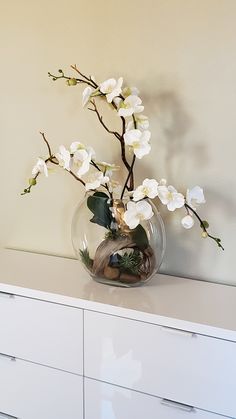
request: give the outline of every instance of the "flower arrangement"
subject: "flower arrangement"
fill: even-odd
[[[39,176],[43,174],[48,177],[50,166],[55,165],[62,167],[66,172],[83,185],[86,192],[90,192],[86,199],[87,206],[93,215],[91,222],[106,228],[105,242],[113,248],[115,239],[119,244],[113,250],[107,253],[106,264],[103,270],[93,265],[101,265],[101,252],[98,252],[97,259],[98,263],[90,257],[88,247],[80,249],[80,257],[89,270],[103,275],[106,270],[116,269],[116,274],[120,276],[120,271],[141,277],[147,266],[147,258],[153,258],[152,249],[148,248],[147,234],[143,226],[144,222],[153,218],[155,212],[150,200],[156,198],[172,212],[178,209],[185,209],[186,212],[181,221],[182,227],[189,229],[194,225],[195,219],[199,222],[202,237],[212,239],[223,250],[221,239],[209,233],[209,225],[206,220],[202,220],[197,211],[197,205],[205,203],[203,189],[199,186],[188,189],[185,195],[179,192],[164,179],[145,179],[142,184],[135,187],[134,170],[136,162],[150,153],[151,148],[150,141],[151,136],[148,117],[143,114],[144,108],[137,88],[124,86],[122,76],[117,80],[113,78],[98,83],[93,76],[84,75],[77,66],[73,64],[74,77],[67,76],[61,68],[56,75],[48,73],[49,77],[54,81],[63,80],[70,86],[85,85],[82,95],[82,105],[95,114],[103,128],[118,141],[121,154],[121,160],[127,172],[126,178],[123,184],[115,179],[115,173],[121,168],[113,163],[108,163],[97,158],[93,148],[79,141],[73,141],[68,149],[62,144],[56,154],[52,152],[50,145],[44,133],[40,133],[47,147],[48,155],[45,159],[39,158],[32,170],[32,176],[29,180],[29,184],[23,191],[23,195],[30,193],[32,188],[37,184]],[[98,104],[101,100],[106,102],[116,113],[121,122],[119,131],[112,130],[104,121],[99,109]],[[134,237],[137,231],[145,244],[144,249],[137,245],[137,239],[134,246]],[[115,254],[115,264],[110,263]],[[110,273],[110,277],[114,276],[114,272]],[[148,274],[150,274],[150,261]],[[127,200],[123,205],[122,200]],[[117,271],[117,265],[119,269],[119,275]]]

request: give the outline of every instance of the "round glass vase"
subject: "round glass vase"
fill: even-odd
[[[143,220],[136,228],[131,230],[124,222],[123,216],[130,198],[111,200],[104,192],[92,192],[85,195],[84,199],[80,202],[75,211],[72,222],[72,242],[76,256],[82,263],[85,268],[95,281],[106,284],[123,287],[133,287],[142,285],[148,282],[157,271],[160,266],[164,255],[166,240],[164,225],[163,221],[155,206],[151,201],[147,200],[152,207],[153,215],[150,220]]]

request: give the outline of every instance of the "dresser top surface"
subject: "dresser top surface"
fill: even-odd
[[[236,287],[165,275],[157,274],[150,283],[144,286],[135,288],[123,288],[110,286],[97,283],[91,279],[77,260],[20,251],[3,249],[0,253],[0,291],[13,293],[26,296],[98,311],[102,311],[117,315],[131,317],[138,320],[158,322],[160,318],[165,318],[188,322],[195,324],[203,325],[203,333],[208,333],[207,328],[223,329],[227,333],[222,337],[236,340]],[[177,323],[173,322],[173,327],[178,327]]]

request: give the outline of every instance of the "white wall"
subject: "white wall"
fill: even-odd
[[[62,83],[54,83],[48,79],[47,72],[63,68],[75,63],[85,72],[94,74],[101,81],[111,76],[123,75],[128,83],[139,87],[146,106],[145,113],[150,117],[152,136],[152,154],[137,165],[138,178],[145,176],[166,177],[181,190],[199,184],[204,188],[208,205],[201,209],[201,215],[210,222],[213,233],[221,237],[226,249],[223,253],[211,241],[201,239],[199,227],[184,232],[178,224],[182,215],[181,211],[173,217],[165,212],[164,216],[167,226],[168,245],[162,271],[213,281],[235,283],[234,264],[236,226],[235,215],[236,89],[236,0],[119,0],[101,0],[97,1],[71,0],[64,2],[52,0],[17,0],[1,3],[0,26],[1,76],[0,172],[1,178],[0,241],[1,245],[49,253],[72,256],[73,252],[70,240],[70,221],[75,206],[83,194],[81,187],[63,172],[52,174],[48,180],[43,179],[30,195],[21,198],[20,193],[25,185],[36,157],[46,155],[39,133],[40,129],[46,133],[54,149],[62,143],[68,145],[75,139],[80,139],[94,146],[103,160],[114,160],[118,154],[118,146],[99,126],[94,116],[81,108],[81,88],[68,88]]]

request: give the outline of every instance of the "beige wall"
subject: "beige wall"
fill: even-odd
[[[28,177],[35,158],[46,153],[38,132],[43,129],[55,148],[62,143],[69,145],[73,139],[81,139],[95,147],[103,160],[109,161],[117,156],[117,145],[102,130],[92,114],[81,109],[81,92],[79,88],[67,88],[61,83],[52,83],[47,76],[48,70],[55,71],[60,67],[65,68],[76,62],[84,72],[95,74],[98,80],[103,80],[111,76],[124,76],[127,82],[139,87],[146,106],[145,113],[150,116],[152,136],[152,154],[137,165],[138,177],[149,176],[166,177],[180,189],[185,190],[187,186],[202,185],[205,191],[207,203],[200,213],[210,221],[212,232],[221,236],[226,248],[223,254],[211,241],[201,239],[198,227],[190,231],[183,230],[179,225],[181,214],[177,212],[173,218],[165,213],[168,240],[166,256],[162,268],[165,272],[215,281],[236,283],[234,266],[236,225],[235,216],[236,89],[236,0],[100,0],[96,1],[70,0],[66,2],[51,0],[15,0],[1,3],[0,23],[1,79],[0,170],[1,178],[0,245],[69,256],[73,255],[70,239],[70,220],[75,206],[83,194],[81,187],[64,173],[52,174],[48,180],[43,179],[30,196],[23,197],[19,195]]]

